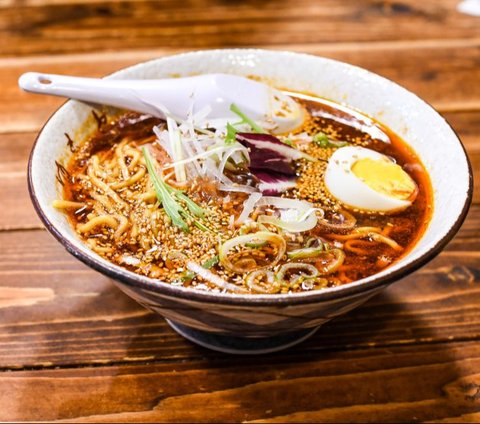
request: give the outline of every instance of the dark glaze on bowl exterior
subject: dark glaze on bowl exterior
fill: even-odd
[[[457,151],[465,162],[467,177],[464,181],[466,188],[458,211],[448,223],[448,230],[442,233],[433,245],[400,267],[356,283],[319,291],[289,295],[254,295],[236,296],[188,290],[166,284],[157,283],[107,262],[83,248],[57,224],[49,204],[40,188],[39,167],[47,158],[39,151],[45,151],[40,147],[50,142],[56,130],[62,137],[66,128],[57,128],[59,117],[75,116],[85,106],[68,104],[55,113],[45,125],[34,144],[28,165],[28,185],[33,204],[40,218],[47,228],[71,254],[92,268],[112,278],[119,288],[148,308],[158,312],[169,319],[194,330],[188,338],[211,348],[227,352],[245,353],[258,351],[249,338],[261,340],[264,352],[282,349],[304,339],[306,330],[311,331],[317,326],[358,306],[390,284],[413,272],[435,257],[455,235],[465,219],[471,202],[473,190],[473,177],[471,167],[462,144],[433,109],[415,96],[390,81],[353,66],[327,59],[286,52],[271,52],[259,50],[220,50],[218,51],[196,52],[150,62],[132,69],[130,74],[150,67],[161,73],[164,66],[173,66],[178,69],[187,64],[187,72],[191,72],[188,64],[197,61],[203,65],[209,61],[215,64],[216,71],[221,58],[230,57],[237,65],[254,57],[260,58],[258,73],[262,76],[262,66],[279,66],[287,61],[301,65],[303,69],[313,69],[327,76],[330,68],[337,77],[347,73],[348,77],[368,81],[369,93],[375,93],[376,84],[387,86],[394,99],[400,96],[402,100],[414,104],[422,116],[430,116],[433,122],[425,123],[444,127],[450,143],[455,143]],[[243,349],[242,343],[233,348],[225,347],[225,342],[214,340],[219,334],[239,338],[247,341]],[[292,336],[286,344],[272,342],[272,349],[264,348],[276,335],[288,335]],[[434,181],[434,187],[442,188],[441,182]],[[251,68],[244,72],[251,75]],[[180,333],[187,334],[177,326]],[[53,179],[49,184],[55,185]]]

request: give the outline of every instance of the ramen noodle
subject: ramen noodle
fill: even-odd
[[[302,127],[289,134],[273,135],[270,123],[253,122],[232,104],[238,118],[219,128],[209,128],[207,110],[200,111],[181,122],[169,117],[165,120],[134,112],[97,116],[98,128],[88,138],[68,142],[74,152],[66,164],[59,165],[59,179],[63,186],[62,198],[53,204],[66,213],[72,226],[89,248],[107,260],[136,273],[174,285],[200,290],[244,294],[280,294],[317,290],[350,283],[381,271],[405,255],[424,232],[432,212],[432,194],[428,176],[419,158],[399,136],[366,115],[326,100],[298,94],[294,97],[305,109],[307,117]]]

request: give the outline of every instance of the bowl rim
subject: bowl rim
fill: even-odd
[[[28,159],[27,180],[29,193],[32,203],[37,214],[46,228],[63,246],[73,256],[91,268],[114,280],[133,288],[139,288],[167,296],[175,297],[203,303],[207,303],[249,307],[254,306],[300,305],[332,300],[358,295],[362,293],[377,290],[394,282],[414,272],[437,256],[460,229],[468,213],[473,198],[473,175],[472,166],[464,146],[457,133],[448,122],[434,109],[432,105],[394,81],[355,65],[333,59],[315,55],[281,50],[255,49],[249,48],[228,48],[199,50],[163,56],[135,64],[118,70],[104,77],[111,77],[120,72],[150,63],[173,57],[192,56],[218,52],[263,54],[267,52],[288,55],[315,58],[353,68],[357,71],[373,75],[399,87],[414,96],[421,102],[442,118],[452,131],[462,151],[467,164],[468,176],[468,187],[462,209],[449,231],[428,250],[415,259],[385,275],[379,276],[373,275],[345,285],[314,291],[289,294],[270,294],[266,295],[252,294],[236,294],[201,291],[173,285],[146,277],[127,270],[107,261],[103,263],[92,250],[85,253],[63,236],[61,232],[49,219],[44,211],[37,197],[32,176],[33,158],[42,133],[49,122],[58,113],[73,100],[67,100],[54,111],[43,125],[35,139]]]

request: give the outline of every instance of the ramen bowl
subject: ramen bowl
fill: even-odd
[[[392,283],[415,271],[437,255],[458,230],[466,215],[472,197],[472,175],[470,165],[461,142],[446,121],[430,106],[415,95],[391,81],[360,68],[325,58],[288,52],[242,49],[204,51],[182,54],[142,63],[115,73],[107,78],[124,79],[128,78],[147,79],[210,73],[228,73],[245,76],[254,76],[277,87],[313,94],[356,109],[376,119],[398,134],[415,150],[430,175],[434,198],[431,222],[416,246],[402,259],[377,274],[349,284],[309,292],[286,294],[233,294],[202,291],[172,285],[131,272],[107,261],[88,248],[71,227],[65,215],[52,206],[52,202],[61,196],[56,163],[68,159],[70,153],[65,133],[77,140],[91,131],[92,105],[69,100],[48,121],[38,136],[29,161],[28,180],[31,197],[36,210],[46,227],[71,254],[95,270],[111,278],[119,288],[145,307],[162,315],[174,329],[188,339],[202,346],[229,353],[265,353],[283,349],[300,342],[314,333],[322,324],[360,305]]]

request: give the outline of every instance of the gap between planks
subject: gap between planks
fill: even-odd
[[[469,39],[406,41],[391,41],[352,43],[275,45],[272,50],[290,50],[338,59],[362,66],[401,83],[430,102],[440,112],[470,112],[480,110],[480,94],[475,90],[460,91],[455,96],[455,88],[461,89],[464,76],[467,81],[463,84],[473,84],[477,76],[475,65],[480,45],[480,38]],[[7,103],[12,102],[13,111],[8,109],[6,122],[0,129],[0,134],[37,132],[55,109],[63,103],[63,99],[45,97],[43,103],[36,98],[31,99],[16,87],[18,76],[25,71],[32,70],[62,73],[68,72],[80,75],[101,76],[137,63],[185,51],[186,49],[156,48],[152,49],[134,50],[129,49],[116,52],[72,54],[45,56],[36,56],[0,58],[0,71],[9,83],[4,98]],[[433,94],[437,85],[434,75],[447,81],[445,94]],[[393,60],[398,57],[402,58],[399,69],[391,68],[389,60],[376,60],[377,56],[383,57],[384,53]],[[413,74],[411,68],[421,58],[427,57],[432,54],[432,65],[416,67]],[[451,54],[455,57],[453,65],[446,60]],[[466,58],[460,55],[461,51],[466,51]],[[92,67],[92,62],[99,66]]]
[[[47,362],[22,366],[0,367],[0,372],[12,372],[71,369],[103,368],[121,366],[145,366],[169,364],[184,364],[187,360],[189,363],[196,362],[208,362],[210,365],[213,361],[216,366],[229,365],[236,359],[242,361],[246,361],[259,356],[255,355],[232,355],[205,349],[196,346],[206,354],[194,354],[187,357],[183,356],[178,357],[172,356],[161,358],[150,357],[128,358],[121,360],[102,360],[87,362],[80,362],[59,364],[55,364]],[[469,344],[476,345],[480,339],[477,337],[460,337],[453,339],[439,339],[431,340],[429,339],[417,340],[413,343],[410,341],[402,341],[390,343],[363,345],[346,345],[339,347],[330,347],[310,348],[299,353],[292,349],[288,349],[282,352],[277,352],[269,355],[274,355],[276,360],[287,361],[291,359],[300,360],[308,360],[308,358],[320,352],[324,353],[380,351],[391,348],[399,348],[411,346],[434,346],[438,345],[453,346],[456,344]],[[260,355],[264,359],[267,355]]]
[[[261,44],[247,47],[245,49],[262,49],[280,51],[286,50],[300,53],[315,54],[322,52],[357,51],[408,50],[422,48],[437,49],[471,47],[480,46],[480,38],[461,38],[459,39],[444,39],[384,41],[349,42],[331,43],[291,44],[265,45]],[[80,61],[88,62],[93,61],[130,61],[134,56],[139,62],[168,55],[197,51],[210,50],[205,48],[161,48],[159,49],[130,49],[112,52],[106,51],[83,53],[48,55],[36,55],[20,57],[0,57],[0,68],[36,65],[61,64]]]

